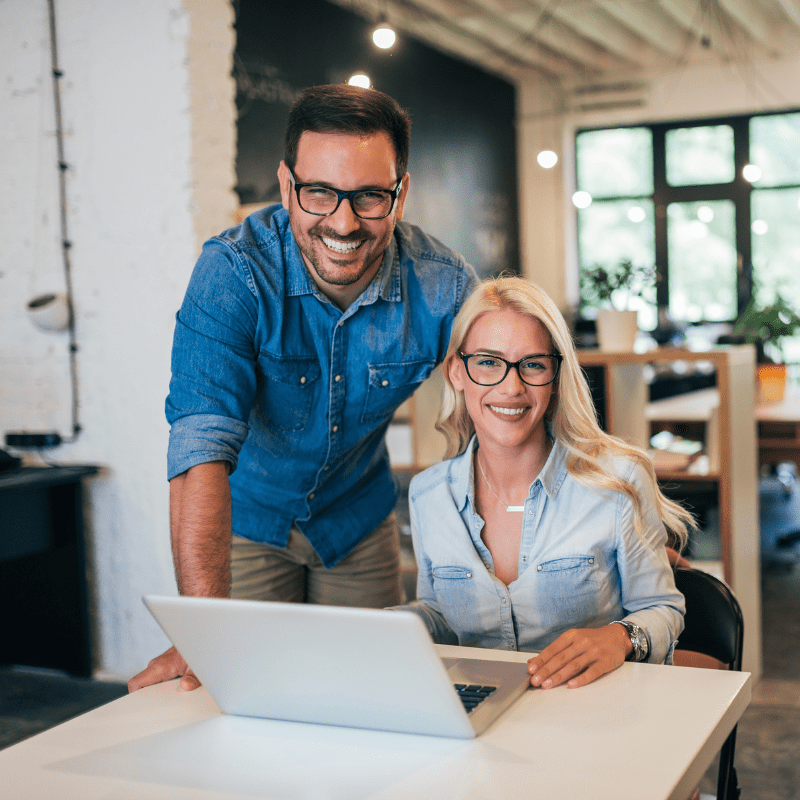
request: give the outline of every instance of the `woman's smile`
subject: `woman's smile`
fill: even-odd
[[[496,413],[506,416],[512,419],[520,417],[524,412],[530,408],[530,406],[516,407],[504,407],[493,405],[489,405],[489,408]]]

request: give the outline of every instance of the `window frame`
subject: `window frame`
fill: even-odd
[[[640,122],[623,125],[583,126],[576,129],[574,136],[574,159],[578,162],[578,138],[582,134],[600,130],[647,128],[652,134],[653,195],[602,196],[597,202],[652,199],[654,212],[654,248],[656,275],[656,306],[659,311],[669,308],[669,263],[667,229],[667,208],[670,203],[699,202],[726,200],[733,202],[735,211],[735,245],[737,253],[737,314],[741,313],[747,305],[753,293],[753,285],[751,195],[759,187],[743,178],[743,169],[750,161],[750,120],[757,118],[800,113],[800,109],[788,109],[771,112],[655,122]],[[725,183],[671,186],[666,179],[666,133],[671,130],[728,124],[734,132],[734,179]],[[579,268],[582,261],[580,250],[580,221],[576,227]],[[764,188],[793,188],[799,184],[789,183]],[[575,171],[576,191],[580,189]]]

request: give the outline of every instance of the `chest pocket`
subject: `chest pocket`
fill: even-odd
[[[537,595],[542,612],[562,622],[565,630],[570,627],[580,627],[597,613],[605,590],[596,557],[589,555],[577,555],[540,563],[535,567],[537,576]]]
[[[258,357],[258,367],[265,379],[264,391],[259,392],[258,400],[274,428],[284,431],[297,431],[305,428],[309,419],[315,393],[321,373],[321,369],[316,357],[301,357],[276,356],[261,351]]]
[[[368,364],[368,388],[361,422],[368,422],[382,419],[390,415],[404,401],[411,396],[420,383],[428,377],[435,367],[435,360],[422,360],[417,361],[398,363]]]

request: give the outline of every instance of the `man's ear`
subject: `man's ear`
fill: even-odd
[[[407,197],[410,185],[410,177],[407,172],[402,179],[402,185],[396,201],[396,220],[400,221],[403,217],[404,206],[406,198]]]
[[[289,170],[284,161],[281,159],[277,175],[279,181],[281,196],[281,200],[283,207],[287,210],[289,210],[289,203],[292,189],[292,185]]]

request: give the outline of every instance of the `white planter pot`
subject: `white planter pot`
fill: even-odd
[[[638,328],[636,311],[619,311],[611,309],[600,309],[597,314],[596,325],[599,348],[603,351],[629,352],[633,350]]]

